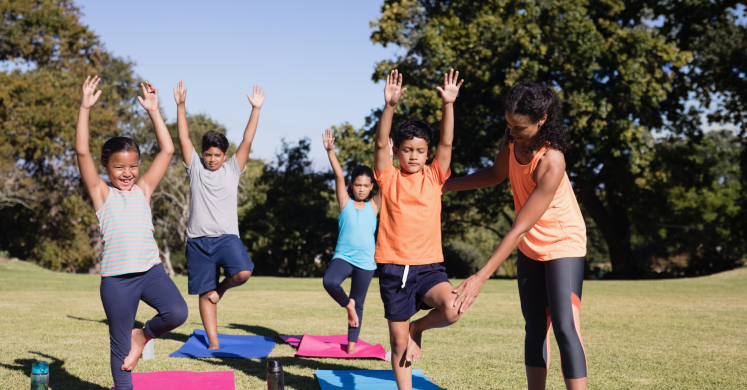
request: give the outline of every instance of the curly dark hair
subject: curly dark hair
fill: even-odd
[[[570,148],[570,134],[564,125],[561,102],[553,89],[546,85],[533,82],[520,82],[511,89],[505,101],[505,111],[513,115],[519,115],[528,117],[532,123],[537,123],[547,114],[546,122],[541,126],[535,138],[531,143],[529,150],[538,150],[548,144],[552,148],[564,153]],[[510,142],[514,141],[507,131],[507,138]]]
[[[202,151],[203,153],[212,147],[217,147],[225,154],[227,151],[229,143],[225,135],[221,133],[210,130],[202,136]]]
[[[400,144],[406,140],[411,140],[417,137],[425,140],[429,146],[433,137],[434,131],[425,121],[418,119],[408,119],[400,123],[394,131],[393,136],[393,144],[399,149]]]
[[[355,199],[352,188],[351,187],[356,178],[360,176],[366,176],[370,178],[373,184],[374,180],[374,175],[372,170],[367,166],[363,165],[359,165],[352,171],[350,181],[347,190],[348,194],[351,199]],[[370,201],[371,197],[372,199],[374,195],[373,187],[368,196],[364,201]]]
[[[101,158],[100,160],[102,165],[106,166],[112,154],[120,152],[136,151],[139,159],[140,153],[139,147],[136,141],[128,137],[112,137],[104,143],[101,152]]]

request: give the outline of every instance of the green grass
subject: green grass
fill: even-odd
[[[747,268],[716,275],[693,279],[649,281],[587,281],[583,287],[582,330],[589,361],[590,389],[747,389]],[[98,292],[100,276],[54,273],[18,260],[0,265],[0,389],[26,389],[31,365],[37,359],[51,362],[51,389],[107,389],[111,386],[107,327]],[[523,323],[515,280],[489,280],[478,300],[458,323],[448,328],[430,331],[424,336],[423,359],[415,365],[443,389],[515,389],[525,387],[523,359]],[[319,334],[341,334],[346,332],[346,314],[326,294],[319,279],[256,277],[240,288],[229,291],[219,305],[219,331],[223,333],[269,335],[310,333]],[[202,327],[194,296],[186,296],[186,277],[176,277],[175,281],[189,303],[190,317],[184,325],[156,342],[156,360],[140,361],[136,372],[171,370],[208,371],[234,370],[237,389],[265,389],[264,360],[169,358],[195,328]],[[294,348],[279,343],[270,356],[283,362],[288,389],[319,389],[314,376],[315,369],[389,369],[389,362],[373,360],[343,360],[294,358]],[[386,325],[376,279],[369,290],[361,338],[371,343],[383,343],[389,350]],[[563,389],[557,348],[553,341],[553,360],[547,388]],[[155,311],[142,303],[136,319],[143,324]]]

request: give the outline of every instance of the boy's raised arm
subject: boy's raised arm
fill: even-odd
[[[385,106],[380,119],[379,126],[377,129],[375,141],[374,168],[380,173],[384,171],[391,162],[390,153],[389,135],[391,130],[392,122],[394,111],[398,102],[406,90],[406,88],[402,88],[402,76],[397,70],[393,70],[388,74],[385,89]]]
[[[453,104],[457,97],[460,87],[464,80],[461,81],[457,84],[459,72],[454,73],[452,68],[449,73],[444,75],[444,88],[436,87],[441,94],[443,102],[442,109],[442,117],[440,129],[440,140],[436,152],[435,158],[442,170],[446,172],[450,165],[452,146],[454,135],[454,117]]]
[[[184,82],[180,80],[178,84],[174,89],[174,95],[177,106],[177,126],[183,160],[188,168],[191,164],[191,160],[193,153],[194,147],[189,136],[189,132],[187,123],[185,102],[186,98],[187,90],[184,86]]]
[[[92,199],[95,211],[98,211],[103,205],[108,194],[108,188],[106,184],[99,175],[90,151],[89,138],[89,116],[91,107],[95,104],[102,92],[101,90],[95,91],[101,79],[97,75],[92,79],[88,76],[82,87],[83,93],[76,129],[75,138],[75,147],[79,168],[84,185]]]
[[[139,101],[150,117],[154,126],[159,150],[147,172],[137,181],[143,191],[146,201],[150,202],[150,197],[158,185],[165,175],[170,164],[174,151],[174,146],[167,128],[161,115],[158,106],[158,93],[154,86],[146,80],[141,86],[145,98],[138,96]]]
[[[255,135],[258,124],[260,110],[263,104],[266,93],[260,86],[255,85],[253,88],[253,95],[246,94],[252,106],[251,115],[245,130],[243,139],[238,148],[236,154],[237,162],[239,166],[239,170],[243,171],[249,156],[253,139]]]

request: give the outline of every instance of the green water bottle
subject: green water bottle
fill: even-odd
[[[31,374],[31,390],[48,390],[49,380],[49,364],[45,361],[38,361],[33,364]]]

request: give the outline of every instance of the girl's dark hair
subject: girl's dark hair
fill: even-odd
[[[548,144],[552,148],[564,153],[570,148],[570,135],[564,125],[561,102],[552,88],[543,84],[532,82],[520,82],[511,89],[505,101],[505,111],[513,115],[527,116],[533,124],[539,122],[546,113],[547,117],[545,122],[540,128],[535,140],[531,144],[529,150],[537,150]],[[513,138],[508,135],[508,139],[513,143]]]
[[[393,136],[393,143],[398,149],[402,143],[406,140],[411,140],[416,137],[424,139],[429,145],[433,137],[434,130],[424,121],[419,119],[408,119],[400,123],[394,131]]]
[[[217,132],[211,130],[204,134],[202,138],[202,152],[204,152],[212,147],[217,147],[225,154],[227,151],[229,143],[225,135],[221,133]]]
[[[353,191],[351,187],[356,178],[360,176],[366,176],[370,178],[373,184],[374,180],[374,175],[372,170],[368,167],[363,165],[359,165],[352,171],[351,176],[350,183],[347,189],[348,194],[350,198],[355,199]],[[372,187],[372,190],[364,201],[368,201],[374,196],[374,192]]]
[[[130,138],[126,137],[113,137],[106,141],[103,146],[101,152],[101,161],[102,165],[107,165],[110,157],[113,153],[123,152],[136,151],[139,159],[140,155],[139,147],[136,141]]]

